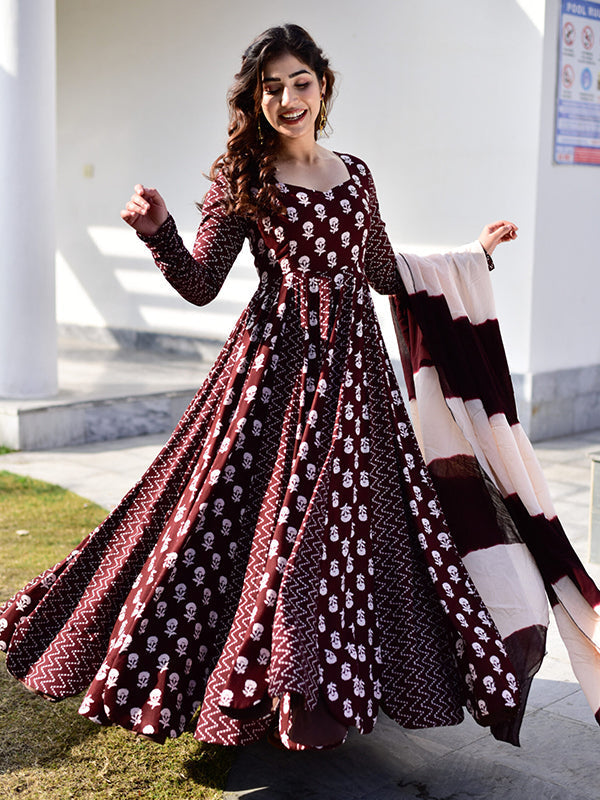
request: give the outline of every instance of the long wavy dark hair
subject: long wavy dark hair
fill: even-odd
[[[255,218],[261,214],[282,212],[283,207],[276,184],[276,156],[277,134],[267,121],[261,109],[263,89],[262,80],[264,64],[270,59],[288,53],[293,55],[309,67],[317,76],[320,83],[325,76],[324,102],[328,112],[330,107],[335,77],[328,60],[309,34],[298,25],[286,24],[268,29],[254,40],[243,55],[241,67],[227,96],[230,115],[228,134],[227,149],[212,165],[209,175],[212,181],[220,174],[225,176],[229,184],[230,196],[225,202],[228,212]],[[259,143],[258,130],[259,118],[263,141]],[[315,124],[315,140],[318,131]]]

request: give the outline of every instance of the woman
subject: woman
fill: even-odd
[[[316,142],[326,123],[335,78],[325,57],[304,29],[288,25],[267,30],[247,49],[230,95],[230,128],[226,153],[214,163],[193,254],[186,252],[160,193],[139,184],[120,216],[146,241],[166,279],[188,300],[201,306],[215,297],[246,237],[249,241],[261,281],[207,379],[154,464],[108,518],[63,563],[39,577],[3,607],[1,635],[11,672],[38,692],[57,699],[89,687],[80,712],[96,722],[119,724],[159,740],[181,733],[199,709],[195,737],[224,744],[250,743],[278,724],[282,743],[289,748],[327,747],[342,743],[350,725],[369,733],[380,707],[403,726],[420,727],[459,723],[464,702],[483,725],[502,723],[513,716],[520,700],[503,644],[456,552],[420,454],[383,343],[368,288],[403,297],[404,289],[379,211],[372,176],[361,159],[328,151]],[[489,255],[499,242],[516,238],[516,226],[503,220],[486,227],[479,240]],[[421,550],[437,540],[449,543],[437,553],[435,574]],[[484,641],[461,612],[467,607],[487,629]],[[447,574],[455,589],[440,602],[437,583]],[[491,694],[482,681],[493,674],[498,691]]]

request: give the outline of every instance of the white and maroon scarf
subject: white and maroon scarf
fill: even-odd
[[[570,544],[555,513],[545,479],[530,442],[518,420],[515,399],[496,314],[486,255],[478,241],[455,252],[425,257],[399,255],[397,261],[407,295],[390,298],[399,343],[415,431],[460,554],[502,637],[518,672],[524,697],[544,655],[548,613],[548,597],[570,658],[573,670],[600,724],[600,593]]]

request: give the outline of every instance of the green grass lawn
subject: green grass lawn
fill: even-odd
[[[234,754],[234,749],[197,743],[189,732],[161,746],[116,727],[103,728],[79,716],[77,711],[81,698],[71,698],[59,703],[50,703],[32,694],[6,673],[4,654],[0,657],[0,797],[54,800],[105,798],[157,800],[215,800],[220,797]],[[94,504],[58,487],[0,471],[0,602],[9,597],[32,577],[63,558],[104,518],[106,512]]]

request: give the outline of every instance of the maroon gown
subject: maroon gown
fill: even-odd
[[[362,160],[343,155],[350,177],[327,192],[279,184],[286,212],[254,221],[224,213],[224,180],[216,179],[206,197],[193,255],[184,248],[171,217],[147,243],[166,278],[188,300],[201,306],[214,298],[247,237],[261,281],[206,380],[155,462],[105,521],[63,562],[42,574],[0,608],[0,641],[10,672],[34,690],[57,700],[88,688],[80,712],[103,724],[115,723],[160,740],[178,735],[193,722],[197,739],[228,744],[248,743],[262,736],[278,717],[282,741],[290,748],[331,746],[342,742],[350,725],[369,733],[380,709],[409,729],[459,723],[464,703],[483,725],[511,717],[518,704],[518,691],[501,641],[455,551],[418,447],[382,340],[368,285],[385,294],[403,292],[393,252],[380,217],[372,177]]]

